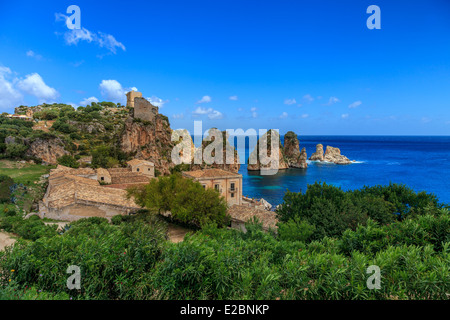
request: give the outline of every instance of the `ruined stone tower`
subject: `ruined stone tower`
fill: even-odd
[[[131,91],[126,94],[127,98],[127,106],[134,108],[133,113],[133,117],[145,121],[153,121],[155,117],[158,113],[158,107],[154,106],[146,99],[142,97],[142,92]]]
[[[134,99],[137,97],[142,97],[142,93],[140,92],[135,91],[131,91],[126,94],[127,98],[127,107],[133,107],[134,109]]]

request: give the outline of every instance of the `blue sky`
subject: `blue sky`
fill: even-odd
[[[36,105],[42,102],[58,102],[82,105],[91,100],[124,102],[124,92],[135,87],[160,107],[160,112],[169,116],[172,129],[185,128],[193,131],[193,120],[203,120],[203,128],[216,127],[221,129],[276,128],[282,133],[292,130],[301,135],[449,135],[450,128],[450,2],[443,0],[415,1],[260,1],[241,0],[187,1],[88,1],[9,1],[0,3],[0,112],[12,112],[19,104]],[[81,30],[68,30],[64,20],[67,7],[74,4],[81,8]],[[371,30],[366,27],[367,7],[374,4],[381,8],[381,30]]]

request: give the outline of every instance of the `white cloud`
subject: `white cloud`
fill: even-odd
[[[208,118],[213,120],[214,119],[221,119],[223,118],[223,114],[220,112],[216,110],[213,110],[213,112],[209,114],[208,113]]]
[[[302,113],[301,118],[308,118],[309,116],[309,114],[303,114]]]
[[[87,98],[80,102],[80,105],[84,106],[89,105],[93,102],[97,103],[100,101],[95,97],[89,97],[91,98]]]
[[[331,98],[330,96],[328,103],[324,104],[325,105],[330,106],[340,101],[337,97],[332,96]]]
[[[341,117],[343,119],[347,119],[349,116],[349,114],[342,114]]]
[[[7,111],[12,112],[12,109],[23,101],[23,95],[13,86],[18,79],[11,79],[12,73],[10,69],[6,67],[0,66],[0,112],[3,112]]]
[[[197,107],[195,111],[192,112],[194,116],[205,115],[207,115],[209,119],[221,119],[223,118],[223,114],[220,112],[211,108],[207,108]]]
[[[288,113],[287,112],[283,112],[279,117],[280,119],[284,119],[288,117]]]
[[[170,101],[168,100],[162,100],[162,99],[155,96],[153,96],[146,99],[151,103],[151,104],[160,108],[166,103]],[[136,90],[133,91],[137,91],[137,88]]]
[[[124,89],[120,83],[118,81],[114,80],[102,80],[102,81],[99,86],[100,88],[101,94],[112,101],[124,102],[126,99],[125,95],[126,93]]]
[[[212,100],[210,96],[203,96],[202,99],[201,99],[196,103],[208,103],[212,101],[210,100]]]
[[[240,112],[244,111],[243,110],[243,108],[238,108],[237,110]]]
[[[125,46],[121,42],[117,41],[113,35],[107,34],[99,31],[98,33],[92,32],[85,28],[75,29],[69,30],[64,33],[64,40],[67,45],[77,45],[81,41],[85,41],[89,43],[93,43],[97,44],[100,48],[106,48],[110,53],[115,54],[117,53],[117,49],[121,49],[126,52]],[[66,15],[59,13],[55,13],[55,21],[64,21],[64,24],[68,18]]]
[[[37,60],[41,60],[42,58],[42,56],[38,54],[37,55],[34,51],[30,50],[26,52],[26,54],[28,57],[32,57],[36,59]]]
[[[239,100],[238,99],[238,96],[234,95],[235,96],[230,96],[229,99],[235,101]]]
[[[256,107],[252,107],[250,110],[252,114],[252,118],[257,118],[258,116],[257,111],[256,113],[257,109]]]
[[[309,94],[307,94],[303,96],[303,100],[304,100],[309,103],[310,103],[315,100],[314,99],[310,94]]]
[[[54,102],[59,97],[59,93],[53,88],[46,85],[41,76],[36,73],[26,75],[25,79],[18,81],[17,87],[24,92],[34,96],[39,99],[39,103],[50,102]]]
[[[197,107],[195,111],[193,111],[193,114],[200,115],[202,115],[207,114],[212,112],[213,110],[212,108],[208,108],[208,109],[200,107]]]
[[[360,101],[356,101],[352,103],[347,107],[351,108],[349,109],[356,108],[362,104],[362,102]]]
[[[126,102],[126,93],[130,91],[138,91],[136,87],[126,88],[125,88],[116,80],[102,80],[102,81],[99,86],[102,96],[106,97],[109,100],[113,102],[125,104]]]
[[[284,104],[289,105],[296,104],[296,100],[294,99],[285,99]]]
[[[174,114],[173,113],[172,118],[177,119],[182,119],[184,118],[184,114],[182,113],[178,114]]]

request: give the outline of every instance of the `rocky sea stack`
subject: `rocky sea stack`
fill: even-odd
[[[280,136],[278,132],[272,129],[258,139],[257,145],[250,155],[247,168],[250,171],[264,170],[273,169],[273,162],[267,163],[267,161],[260,161],[259,156],[259,146],[265,144],[267,147],[267,157],[273,160],[278,160],[278,170],[282,170],[290,168],[296,168],[307,169],[307,155],[304,147],[300,152],[299,141],[296,134],[290,130],[284,137],[284,147],[281,143]],[[278,157],[274,156],[272,159],[272,139],[277,139],[279,143]]]
[[[325,153],[325,155],[323,151],[323,145],[319,143],[316,147],[316,152],[313,153],[309,159],[309,160],[314,161],[324,161],[331,162],[337,164],[350,164],[356,161],[351,160],[346,157],[347,156],[341,155],[340,149],[329,146],[327,146]]]
[[[238,153],[234,146],[230,144],[229,139],[228,141],[229,135],[226,131],[221,131],[216,128],[213,128],[208,131],[208,136],[203,139],[201,148],[197,148],[195,152],[202,152],[203,156],[203,164],[194,164],[191,166],[191,170],[205,169],[208,168],[220,169],[237,173],[240,168],[240,161]],[[211,164],[207,164],[205,161],[205,156],[210,155],[211,157],[215,157],[217,148],[215,149],[215,145],[211,145],[215,141],[215,137],[222,135],[223,142],[222,145],[222,155],[220,163],[216,163],[217,161]]]
[[[307,169],[307,161],[306,163],[307,158],[306,149],[304,148],[300,151],[299,145],[299,141],[297,135],[292,131],[290,131],[285,134],[284,139],[284,152],[286,159],[287,157],[289,167]]]

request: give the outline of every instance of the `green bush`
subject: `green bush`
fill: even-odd
[[[1,284],[2,288],[9,287],[9,278],[20,288],[33,286],[52,294],[68,293],[75,299],[150,299],[154,294],[148,278],[152,275],[155,264],[159,259],[165,244],[165,229],[155,220],[154,224],[138,222],[123,224],[119,226],[111,225],[102,219],[81,219],[71,224],[69,230],[60,236],[42,238],[33,242],[26,242],[20,241],[12,248],[7,248],[3,259],[0,258],[0,267],[2,271]],[[81,268],[82,290],[68,290],[66,285],[67,277],[66,269],[71,265],[76,265]]]
[[[57,159],[58,164],[69,167],[74,168],[79,168],[80,164],[77,161],[73,156],[66,154],[68,155],[63,155],[63,156]]]
[[[305,193],[296,193],[287,191],[277,212],[279,220],[283,222],[287,222],[292,219],[298,219],[303,220],[316,227],[312,239],[320,239],[326,236],[333,237],[339,237],[347,229],[355,230],[358,225],[366,225],[367,221],[371,219],[383,225],[411,217],[429,214],[437,215],[444,205],[439,203],[435,196],[424,192],[416,193],[411,189],[403,185],[392,184],[384,186],[365,187],[359,190],[345,191],[338,187],[316,182],[314,185],[309,185]]]
[[[282,222],[278,224],[278,234],[281,240],[296,241],[301,241],[305,242],[309,240],[312,234],[314,233],[315,227],[309,224],[305,221],[299,221],[296,219],[292,219],[286,222]]]
[[[14,184],[14,180],[8,176],[6,175],[0,175],[0,203],[9,203],[11,198],[11,188]]]

